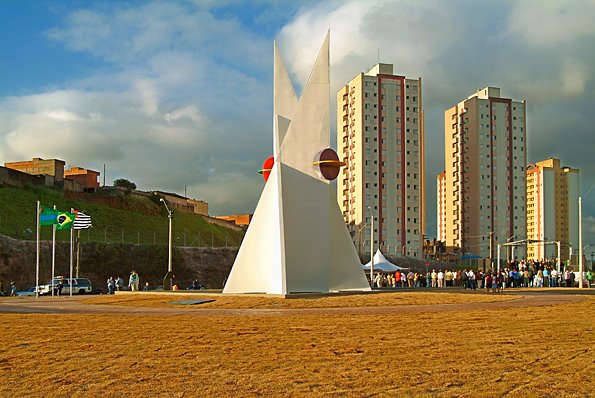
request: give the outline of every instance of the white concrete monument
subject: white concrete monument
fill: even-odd
[[[326,37],[308,81],[299,100],[275,44],[274,51],[274,104],[273,139],[274,165],[272,157],[265,162],[264,173],[267,180],[253,217],[222,293],[261,293],[283,295],[314,292],[334,292],[348,290],[370,290],[367,280],[336,200],[335,190],[329,182],[336,178],[342,165],[337,155],[330,147],[330,118],[329,33]]]

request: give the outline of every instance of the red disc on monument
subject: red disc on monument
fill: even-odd
[[[315,157],[313,164],[315,167],[317,172],[320,177],[329,181],[336,179],[339,174],[341,167],[345,166],[345,163],[339,160],[337,153],[331,148],[325,148],[318,153]]]
[[[265,160],[263,164],[263,168],[258,172],[263,175],[263,177],[266,183],[267,182],[274,164],[274,157],[270,157]]]

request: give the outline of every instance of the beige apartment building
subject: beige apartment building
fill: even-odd
[[[526,151],[526,102],[501,97],[499,87],[485,87],[445,112],[445,170],[442,177],[438,176],[438,236],[446,245],[460,248],[462,254],[470,254],[495,259],[497,244],[526,238],[526,186],[525,179]],[[524,248],[518,247],[515,253],[517,258],[525,257]]]
[[[569,259],[570,247],[578,250],[579,245],[578,228],[579,221],[578,208],[578,200],[580,192],[579,170],[568,167],[560,167],[560,159],[550,158],[528,166],[527,172],[527,239],[538,241],[527,245],[527,258],[537,260],[547,258],[557,258],[558,242],[560,242],[560,254],[563,261]]]
[[[393,74],[393,65],[380,63],[367,72],[359,74],[337,92],[337,145],[339,156],[346,164],[338,178],[338,202],[355,244],[360,252],[370,251],[371,213],[374,218],[374,250],[380,248],[384,253],[397,254],[420,257],[423,251],[423,237],[425,233],[424,146],[424,117],[422,105],[421,79],[410,79]]]

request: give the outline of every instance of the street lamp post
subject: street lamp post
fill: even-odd
[[[579,232],[579,288],[583,288],[583,254],[584,250],[583,248],[582,225],[582,196],[579,196],[578,200],[578,204]],[[595,187],[594,183],[585,194],[585,199],[589,195],[590,191]]]
[[[374,233],[374,219],[371,206],[367,206],[370,211],[371,239],[370,245],[371,257],[370,277],[372,289],[374,286]]]
[[[514,261],[514,247],[516,246],[512,246],[510,249],[511,256],[509,256],[509,249],[507,246],[507,263],[510,263]],[[507,238],[507,243],[509,243],[512,239],[516,238],[516,235],[510,236],[512,237]]]
[[[557,246],[557,272],[560,273],[561,269],[561,242],[559,241],[556,242]]]
[[[166,201],[162,198],[159,199],[164,205],[168,213],[169,224],[168,233],[169,231],[168,244],[168,271],[164,279],[164,290],[172,290],[173,286],[173,278],[172,255],[172,227],[173,211],[171,211],[167,205]],[[166,287],[166,281],[169,284]]]
[[[369,224],[365,223],[359,229],[357,234],[358,236],[358,256],[360,252],[361,254],[362,249],[362,245],[364,244],[361,242],[366,240],[362,239],[362,232],[364,228]]]

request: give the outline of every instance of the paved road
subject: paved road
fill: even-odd
[[[89,296],[79,296],[54,298],[50,297],[0,297],[0,313],[45,314],[117,314],[140,315],[177,316],[183,315],[190,316],[271,316],[304,315],[369,315],[399,313],[418,313],[481,310],[489,309],[530,307],[568,304],[585,300],[585,296],[572,294],[535,294],[527,293],[508,301],[480,303],[387,306],[373,307],[320,308],[298,309],[215,309],[196,306],[186,306],[178,308],[157,308],[111,305],[83,304],[80,300]]]

